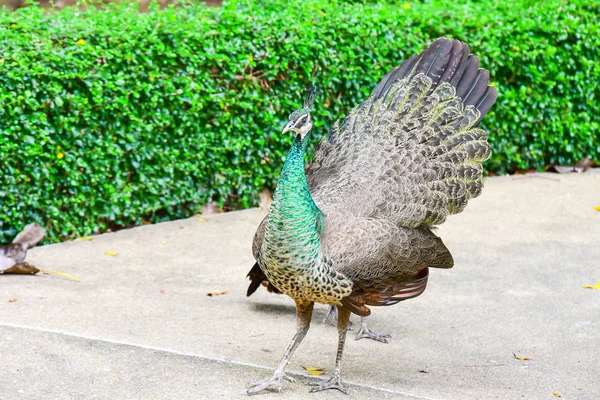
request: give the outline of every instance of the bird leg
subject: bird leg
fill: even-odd
[[[305,336],[309,329],[314,303],[312,302],[306,302],[296,301],[296,314],[298,326],[297,331],[292,341],[283,356],[272,377],[266,380],[253,383],[250,383],[246,394],[255,394],[263,390],[270,388],[280,391],[281,389],[281,383],[283,379],[293,382],[296,380],[285,374],[285,369],[294,352]]]
[[[330,319],[332,315],[335,321],[337,321],[338,317],[337,307],[334,305],[330,305],[328,310],[323,320],[323,324],[329,324]],[[352,331],[352,328],[353,324],[350,320],[348,326],[348,331]]]
[[[330,389],[336,389],[346,394],[347,393],[341,381],[341,367],[342,355],[349,323],[350,313],[345,307],[338,306],[338,319],[337,323],[338,335],[338,347],[337,351],[335,369],[332,376],[329,380],[324,382],[311,384],[313,387],[310,392],[315,392]]]
[[[366,317],[361,317],[361,327],[358,332],[355,339],[358,340],[363,338],[367,338],[378,341],[384,343],[388,343],[387,338],[391,338],[391,335],[384,333],[377,333],[370,330],[367,325]]]
[[[334,305],[330,305],[328,310],[323,320],[323,324],[328,324],[330,319],[333,315],[334,321],[337,321],[338,316],[337,307]]]

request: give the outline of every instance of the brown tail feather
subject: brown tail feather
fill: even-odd
[[[375,292],[371,292],[355,293],[343,299],[342,303],[347,309],[356,314],[362,316],[366,316],[370,315],[371,311],[366,305],[373,306],[390,306],[402,301],[414,298],[422,294],[426,287],[429,273],[428,268],[424,268],[413,278],[404,282],[390,286],[383,290]]]

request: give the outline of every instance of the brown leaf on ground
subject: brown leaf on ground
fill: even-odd
[[[584,285],[581,287],[588,289],[600,289],[600,282],[596,283],[598,284],[592,285]]]
[[[29,275],[34,275],[39,272],[40,272],[40,270],[34,266],[26,262],[21,262],[23,263],[18,263],[7,269],[2,273],[4,274],[8,274]]]
[[[534,354],[534,352],[531,352],[529,355],[522,357],[517,356],[514,352],[513,354],[514,358],[522,361],[529,360]]]
[[[17,302],[17,298],[10,298],[8,301],[11,303]]]
[[[222,291],[216,291],[207,293],[207,296],[212,297],[223,295],[228,293],[227,289]]]
[[[316,376],[320,376],[324,374],[325,374],[326,370],[324,368],[316,367],[312,367],[300,366],[304,369],[311,375]]]
[[[162,289],[158,292],[161,294],[165,294],[165,290]]]

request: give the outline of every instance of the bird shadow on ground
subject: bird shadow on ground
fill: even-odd
[[[279,304],[256,302],[252,302],[251,307],[252,311],[263,313],[272,314],[282,314],[295,315],[296,309],[293,304]],[[328,310],[326,309],[315,308],[313,314],[313,320],[318,319],[322,320],[325,316]]]
[[[296,310],[294,305],[292,304],[287,305],[283,304],[263,303],[256,303],[251,303],[252,311],[255,311],[263,313],[278,314],[295,314]]]

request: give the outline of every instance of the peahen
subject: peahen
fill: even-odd
[[[269,292],[278,294],[282,293],[269,282],[265,274],[260,268],[258,263],[256,262],[248,273],[247,276],[251,282],[247,290],[247,297],[251,296],[261,285],[265,286]],[[366,319],[368,318],[363,316],[361,319],[361,326],[358,330],[355,339],[357,340],[365,338],[388,344],[387,340],[391,335],[384,333],[378,333],[373,331],[369,328]],[[323,321],[325,324],[333,314],[337,320],[337,309],[335,305],[330,305]]]
[[[26,226],[15,238],[12,243],[0,247],[0,274],[1,274],[18,264],[24,263],[28,249],[33,247],[45,237],[46,230],[36,223],[33,223]]]
[[[419,295],[425,290],[430,268],[452,268],[453,257],[431,228],[444,222],[448,215],[462,212],[470,199],[478,196],[483,188],[481,163],[491,156],[485,131],[477,127],[497,98],[497,90],[489,84],[489,72],[479,68],[479,59],[470,53],[469,47],[460,41],[440,38],[421,53],[413,56],[385,76],[366,100],[352,110],[343,123],[335,122],[328,136],[320,141],[310,165],[305,169],[304,160],[307,138],[312,126],[310,111],[315,94],[309,93],[302,109],[292,112],[283,132],[293,132],[294,138],[279,180],[268,216],[257,229],[253,246],[253,255],[272,286],[292,298],[296,305],[298,326],[296,334],[271,378],[252,384],[247,391],[250,395],[271,387],[279,390],[283,379],[293,380],[283,373],[290,358],[308,331],[315,302],[335,305],[338,309],[338,347],[334,373],[329,380],[315,385],[312,390],[337,389],[344,391],[340,373],[342,355],[350,313],[365,317],[372,311],[366,306],[388,306]]]

